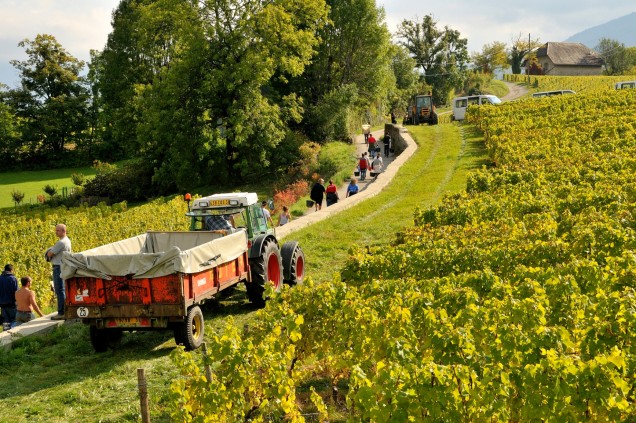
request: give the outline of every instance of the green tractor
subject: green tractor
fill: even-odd
[[[288,241],[280,247],[275,232],[274,228],[269,227],[256,193],[242,193],[217,194],[201,198],[195,199],[186,215],[191,218],[190,231],[197,231],[216,230],[230,232],[244,230],[247,234],[249,254],[250,277],[246,284],[247,292],[250,302],[257,305],[262,305],[264,288],[267,281],[272,281],[276,290],[281,289],[283,283],[294,285],[302,282],[305,272],[305,256],[297,241]],[[211,226],[215,221],[227,222],[225,227]]]

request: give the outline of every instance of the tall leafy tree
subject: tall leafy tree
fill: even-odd
[[[159,0],[137,7],[140,17],[135,28],[138,35],[137,48],[151,69],[151,82],[135,85],[134,107],[138,115],[137,140],[141,153],[155,165],[155,180],[161,184],[175,183],[177,188],[221,178],[240,178],[261,175],[266,171],[277,147],[286,137],[289,122],[301,120],[302,108],[298,97],[284,89],[290,78],[300,75],[310,60],[317,44],[316,30],[326,19],[325,0],[311,0],[300,2],[293,0],[210,0],[199,2],[180,0]]]
[[[307,112],[304,123],[305,131],[318,140],[348,138],[353,130],[359,130],[359,117],[365,110],[370,115],[380,113],[384,101],[395,82],[390,68],[391,52],[390,34],[384,22],[384,10],[377,7],[374,0],[354,0],[350,1],[326,0],[329,7],[329,19],[326,25],[318,29],[317,35],[320,40],[316,55],[307,69],[294,85],[302,95],[305,101]]]
[[[538,38],[534,39],[525,39],[520,33],[516,38],[512,40],[511,46],[508,52],[508,58],[513,74],[521,74],[521,65],[524,59],[528,59],[532,50],[541,45],[541,43]]]
[[[416,70],[416,63],[407,50],[403,46],[393,45],[393,52],[391,60],[391,67],[395,80],[395,85],[390,94],[390,105],[391,111],[401,114],[407,107],[410,98],[417,93],[419,86],[419,76]]]
[[[445,103],[452,88],[461,86],[464,78],[468,60],[467,41],[459,32],[446,26],[441,30],[431,15],[425,15],[421,22],[410,20],[404,20],[398,30],[399,43],[404,46],[415,60],[417,65],[421,70],[427,84],[433,86],[434,101],[438,103]]]
[[[603,58],[605,62],[605,70],[608,75],[619,75],[625,73],[632,65],[630,58],[630,54],[624,44],[618,41],[607,38],[601,38],[595,49]]]
[[[8,87],[0,82],[0,155],[3,157],[11,157],[15,158],[20,152],[19,135],[17,124],[17,119],[13,110],[6,102],[8,94]]]
[[[96,83],[94,96],[100,99],[100,114],[103,120],[103,138],[108,154],[112,158],[135,154],[139,148],[137,141],[137,129],[140,118],[136,106],[137,88],[152,83],[154,75],[158,72],[159,67],[149,51],[149,41],[142,42],[143,38],[150,39],[154,38],[147,31],[154,31],[159,38],[165,28],[144,28],[141,23],[145,11],[144,6],[153,4],[156,0],[122,0],[112,15],[112,31],[109,35],[104,50],[92,56],[91,67]]]
[[[471,57],[473,64],[483,72],[486,73],[492,73],[495,69],[504,67],[508,65],[508,57],[506,49],[506,43],[496,41],[495,42],[483,45],[481,52],[472,53]]]
[[[50,35],[37,35],[34,40],[26,39],[18,44],[24,48],[28,57],[25,61],[12,60],[12,65],[20,71],[21,87],[10,92],[10,100],[15,111],[20,120],[23,141],[27,143],[29,153],[34,154],[53,153],[57,159],[64,150],[66,143],[80,143],[87,125],[86,115],[88,94],[85,81],[79,76],[85,64],[71,55]]]

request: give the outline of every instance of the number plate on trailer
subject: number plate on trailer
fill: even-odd
[[[115,319],[108,319],[106,322],[106,327],[150,327],[150,318],[117,318]]]

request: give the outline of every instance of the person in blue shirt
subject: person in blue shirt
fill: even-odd
[[[14,268],[12,264],[6,264],[4,270],[0,276],[0,304],[2,320],[5,326],[3,327],[10,327],[15,324],[16,312],[15,294],[18,289],[18,284],[16,276],[12,273]]]
[[[357,194],[359,190],[359,188],[357,184],[357,180],[354,178],[350,179],[350,183],[347,187],[346,196],[347,197]]]

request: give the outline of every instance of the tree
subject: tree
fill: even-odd
[[[496,41],[490,44],[486,44],[482,47],[482,51],[477,53],[473,53],[471,57],[474,65],[485,73],[492,73],[495,69],[504,67],[508,65],[508,56],[506,50],[506,43]]]
[[[397,45],[393,45],[393,54],[391,60],[391,67],[395,80],[395,87],[390,93],[389,99],[391,111],[401,115],[408,106],[409,101],[411,97],[417,94],[419,86],[419,76],[416,70],[416,61],[410,56],[408,51],[403,46]]]
[[[26,39],[18,44],[25,48],[28,59],[24,61],[12,60],[11,64],[21,72],[21,88],[10,92],[10,100],[17,116],[21,119],[23,140],[28,144],[29,153],[53,153],[57,159],[67,143],[79,143],[87,126],[86,115],[88,95],[84,80],[79,76],[85,63],[71,56],[51,35],[37,35],[34,41]]]
[[[391,54],[390,34],[385,25],[383,10],[377,7],[374,0],[362,0],[348,1],[328,0],[329,12],[328,23],[316,30],[320,42],[316,47],[316,54],[303,74],[294,81],[292,87],[303,97],[306,112],[303,124],[305,131],[314,139],[321,141],[332,139],[349,139],[353,130],[360,130],[360,115],[366,112],[370,119],[377,115],[383,115],[382,105],[395,82],[390,66]]]
[[[508,58],[513,74],[521,74],[521,65],[524,59],[524,58],[528,59],[527,55],[535,48],[540,46],[541,44],[538,38],[535,39],[525,40],[520,33],[516,38],[512,40],[511,48],[508,52]]]
[[[9,94],[7,86],[0,83],[0,155],[3,157],[16,157],[20,147],[17,119],[13,110],[6,102]],[[10,162],[5,164],[9,166]]]
[[[101,119],[103,123],[103,139],[109,160],[137,153],[139,149],[137,142],[137,130],[140,117],[135,100],[138,94],[138,88],[151,84],[155,75],[159,72],[160,68],[152,59],[153,55],[150,51],[152,36],[146,32],[153,29],[157,35],[157,39],[161,39],[161,34],[165,32],[165,27],[144,28],[141,22],[148,10],[146,6],[152,8],[153,0],[122,0],[112,15],[112,31],[109,35],[104,50],[92,56],[89,75],[95,79],[95,91],[94,98],[98,99]]]
[[[154,180],[165,190],[246,177],[264,174],[277,147],[287,136],[289,121],[301,121],[302,109],[298,96],[285,90],[290,78],[299,76],[310,61],[318,41],[315,30],[327,19],[324,0],[297,1],[293,0],[260,0],[247,2],[240,0],[213,0],[205,2],[185,2],[181,0],[160,0],[136,5],[135,41],[133,48],[143,58],[150,81],[135,83],[132,92],[125,89],[124,93],[134,93],[134,107],[136,139],[140,152],[155,169]]]
[[[609,75],[619,75],[625,73],[632,65],[629,51],[627,49],[624,44],[618,41],[607,38],[601,38],[595,49],[603,58],[605,62],[605,72]]]
[[[431,15],[427,15],[419,22],[404,19],[399,28],[397,34],[400,38],[399,43],[407,49],[416,62],[417,66],[421,69],[427,84],[433,86],[433,96],[436,103],[445,103],[451,90],[460,86],[465,78],[466,65],[468,61],[467,40],[461,37],[459,31],[450,29],[447,25],[443,29],[439,29],[436,22]]]

